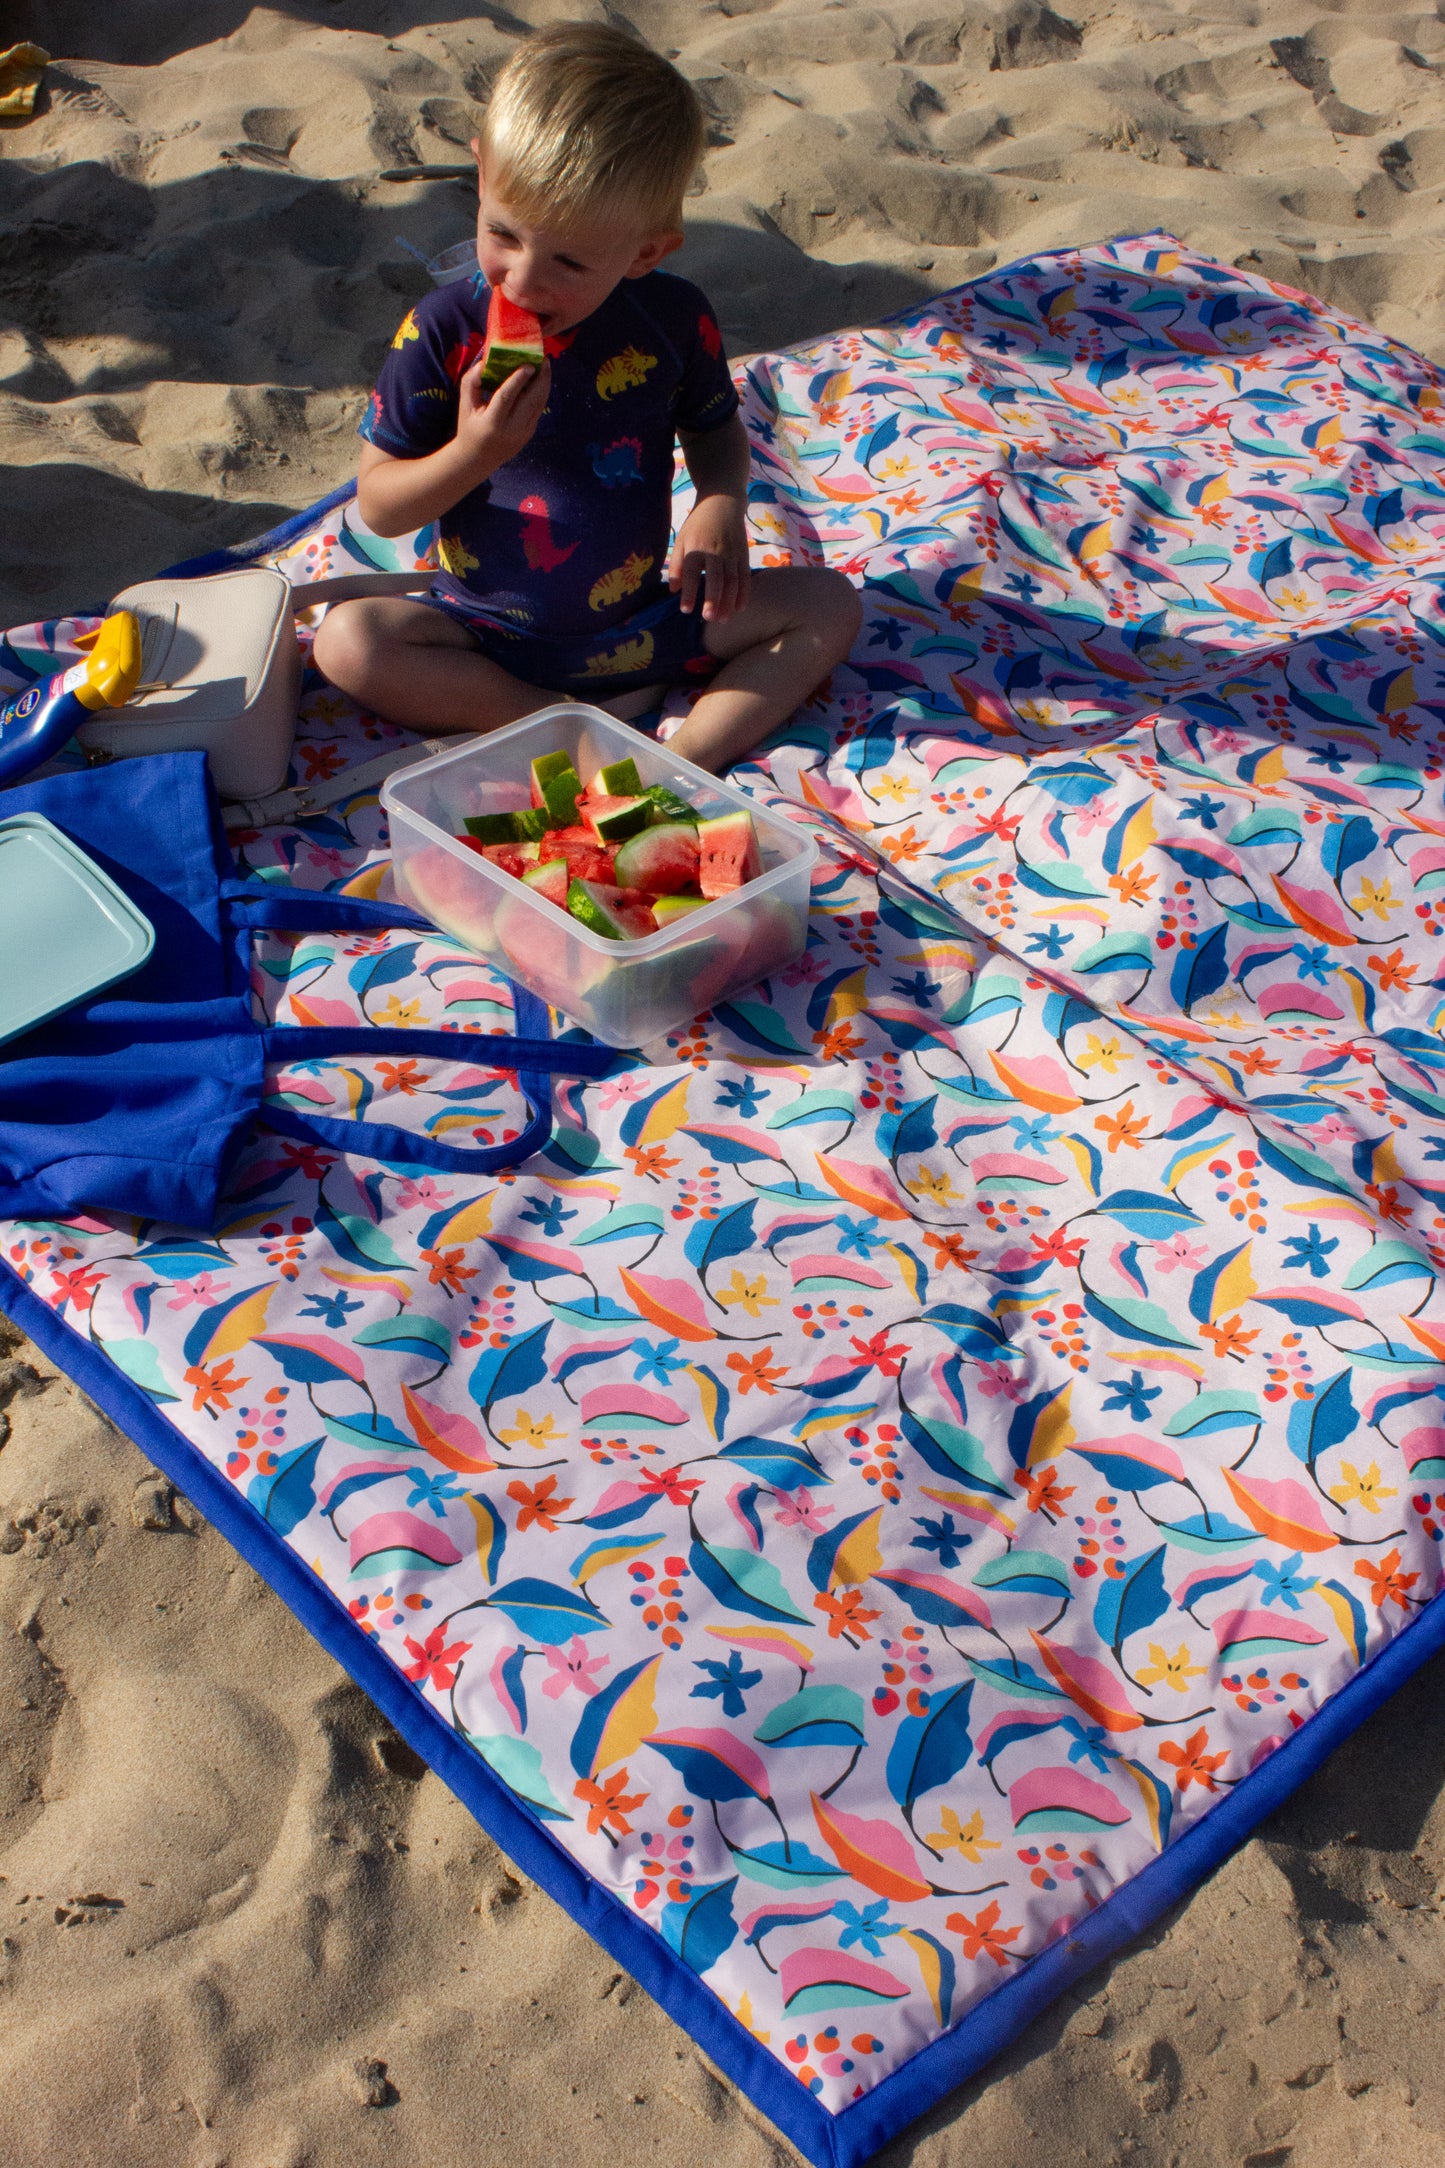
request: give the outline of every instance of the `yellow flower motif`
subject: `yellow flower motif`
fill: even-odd
[[[915,462],[908,455],[896,455],[890,458],[880,460],[875,471],[880,475],[891,480],[901,478],[914,471]]]
[[[1102,1041],[1096,1034],[1090,1033],[1086,1035],[1086,1051],[1078,1056],[1078,1065],[1086,1070],[1098,1066],[1108,1075],[1115,1075],[1121,1062],[1127,1062],[1133,1058],[1132,1053],[1124,1049],[1117,1037]]]
[[[394,349],[400,349],[405,343],[419,339],[419,329],[413,311],[408,311],[398,328],[391,343]]]
[[[1276,590],[1276,595],[1279,602],[1289,609],[1303,610],[1308,606],[1309,598],[1307,589],[1283,587]]]
[[[914,787],[907,779],[886,774],[874,780],[871,787],[875,797],[886,798],[894,802],[902,802],[914,794]]]
[[[768,2044],[771,2033],[767,2030],[759,2030],[754,2023],[754,2015],[749,1994],[744,1990],[735,2013],[740,2024],[762,2044]]]
[[[1403,899],[1396,899],[1393,895],[1388,876],[1378,886],[1366,875],[1354,900],[1354,909],[1361,914],[1371,913],[1382,920],[1387,919],[1391,912],[1399,908]]]
[[[945,1205],[962,1200],[954,1188],[948,1172],[939,1173],[920,1163],[912,1180],[905,1185],[913,1195],[934,1204]]]
[[[756,1318],[763,1307],[778,1307],[777,1300],[767,1293],[767,1279],[762,1274],[749,1283],[740,1269],[735,1268],[729,1286],[716,1292],[716,1298],[724,1307],[741,1306],[749,1317]]]
[[[1238,1010],[1226,1010],[1219,1008],[1212,1008],[1204,1013],[1202,1020],[1216,1030],[1236,1030],[1242,1028],[1242,1021]]]
[[[941,1810],[943,1827],[929,1836],[925,1841],[938,1852],[957,1850],[969,1864],[978,1865],[983,1851],[1000,1848],[999,1843],[983,1836],[984,1823],[981,1812],[975,1809],[966,1824],[961,1824],[957,1811],[945,1805]]]
[[[1372,1461],[1368,1468],[1361,1474],[1351,1462],[1342,1463],[1344,1481],[1330,1490],[1330,1497],[1342,1505],[1358,1503],[1371,1513],[1376,1515],[1381,1509],[1381,1501],[1398,1496],[1397,1489],[1383,1485],[1379,1465]]]
[[[379,1024],[405,1028],[421,1023],[421,1006],[418,1000],[403,1002],[393,993],[380,1009],[375,1012],[374,1021]]]
[[[554,1415],[550,1411],[539,1421],[519,1405],[516,1410],[514,1428],[497,1431],[498,1439],[507,1444],[525,1444],[538,1451],[562,1441],[562,1434],[557,1430]]]
[[[1189,1681],[1206,1675],[1205,1668],[1191,1665],[1188,1646],[1182,1642],[1173,1656],[1168,1655],[1162,1646],[1152,1643],[1148,1645],[1150,1666],[1136,1673],[1137,1683],[1148,1686],[1163,1682],[1182,1694],[1189,1690]]]

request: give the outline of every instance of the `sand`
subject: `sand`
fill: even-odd
[[[678,2029],[505,1860],[272,1596],[71,1387],[22,1346],[0,1368],[0,2040],[0,2162],[16,2168],[630,2168],[637,2162],[756,2168],[793,2157]],[[168,562],[258,530],[349,474],[359,402],[398,317],[427,281],[417,261],[467,234],[466,184],[382,182],[381,168],[461,160],[475,105],[520,25],[584,11],[584,0],[519,0],[449,22],[431,0],[19,2],[5,26],[56,55],[34,121],[0,131],[0,625],[92,604]],[[1445,197],[1445,27],[1430,10],[1308,0],[1074,7],[637,0],[629,18],[698,81],[714,125],[683,266],[710,288],[734,354],[870,319],[1030,250],[1161,225],[1218,255],[1306,288],[1445,358],[1445,257],[1426,243]],[[892,2168],[1010,2168],[1027,2159],[1207,2168],[1415,2167],[1445,2158],[1445,1713],[1438,1665],[1395,1700],[1175,1917],[1044,2019],[990,2073],[883,2156]]]

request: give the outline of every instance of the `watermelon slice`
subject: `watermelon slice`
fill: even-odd
[[[566,858],[556,857],[524,870],[521,876],[522,883],[534,893],[542,896],[560,909],[566,910],[570,878]]]
[[[614,858],[614,877],[621,886],[641,888],[658,897],[675,894],[696,883],[699,861],[698,829],[689,822],[675,822],[646,827],[619,844]]]
[[[652,905],[655,920],[659,928],[674,924],[707,906],[708,899],[699,895],[674,894],[657,894]]]
[[[642,796],[643,789],[634,759],[628,757],[599,769],[588,789],[588,798],[595,799],[606,796]]]
[[[695,825],[698,818],[696,809],[665,786],[656,785],[650,787],[642,794],[650,804],[649,819],[654,825],[666,821],[686,821]]]
[[[545,806],[545,785],[556,776],[571,770],[574,765],[570,757],[561,750],[535,757],[530,764],[530,802],[535,809]]]
[[[597,841],[606,844],[616,844],[648,824],[649,802],[640,795],[621,797],[602,795],[583,801],[578,810]]]
[[[565,858],[572,878],[611,884],[613,879],[613,851],[599,844],[591,832],[580,824],[549,831],[543,842],[545,856]]]
[[[568,888],[567,907],[571,915],[590,930],[616,940],[638,939],[656,930],[656,922],[649,905],[615,886],[574,880]]]
[[[484,398],[489,398],[506,379],[519,368],[542,366],[545,356],[539,318],[510,301],[499,289],[492,288],[479,387]]]
[[[698,822],[697,833],[699,848],[698,887],[705,898],[715,899],[732,893],[760,874],[762,869],[756,834],[750,813],[739,810]]]

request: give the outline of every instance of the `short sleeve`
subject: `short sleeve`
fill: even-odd
[[[718,321],[706,300],[695,288],[687,287],[691,308],[690,338],[679,340],[679,350],[686,358],[673,416],[677,429],[702,433],[728,422],[738,409],[739,399],[730,375]]]
[[[401,459],[421,457],[450,442],[455,433],[460,375],[482,346],[484,334],[438,320],[437,316],[420,308],[409,311],[395,333],[358,431],[362,438]]]

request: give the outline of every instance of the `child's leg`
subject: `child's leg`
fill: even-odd
[[[390,721],[433,734],[481,732],[498,727],[563,697],[514,677],[484,656],[472,634],[454,619],[429,606],[399,597],[362,599],[333,605],[318,628],[313,652],[316,666],[330,682],[370,711]]]
[[[847,656],[861,624],[862,606],[856,590],[842,574],[827,569],[773,568],[753,573],[747,604],[731,617],[706,627],[705,646],[724,663],[694,704],[688,718],[669,743],[670,748],[707,770],[719,772],[741,757],[796,710],[833,667]]]
[[[383,719],[435,735],[485,732],[572,696],[517,678],[483,655],[467,627],[440,611],[404,598],[366,598],[332,606],[318,628],[313,653],[316,666],[331,683]],[[653,689],[596,702],[621,719],[643,712],[658,696]]]

